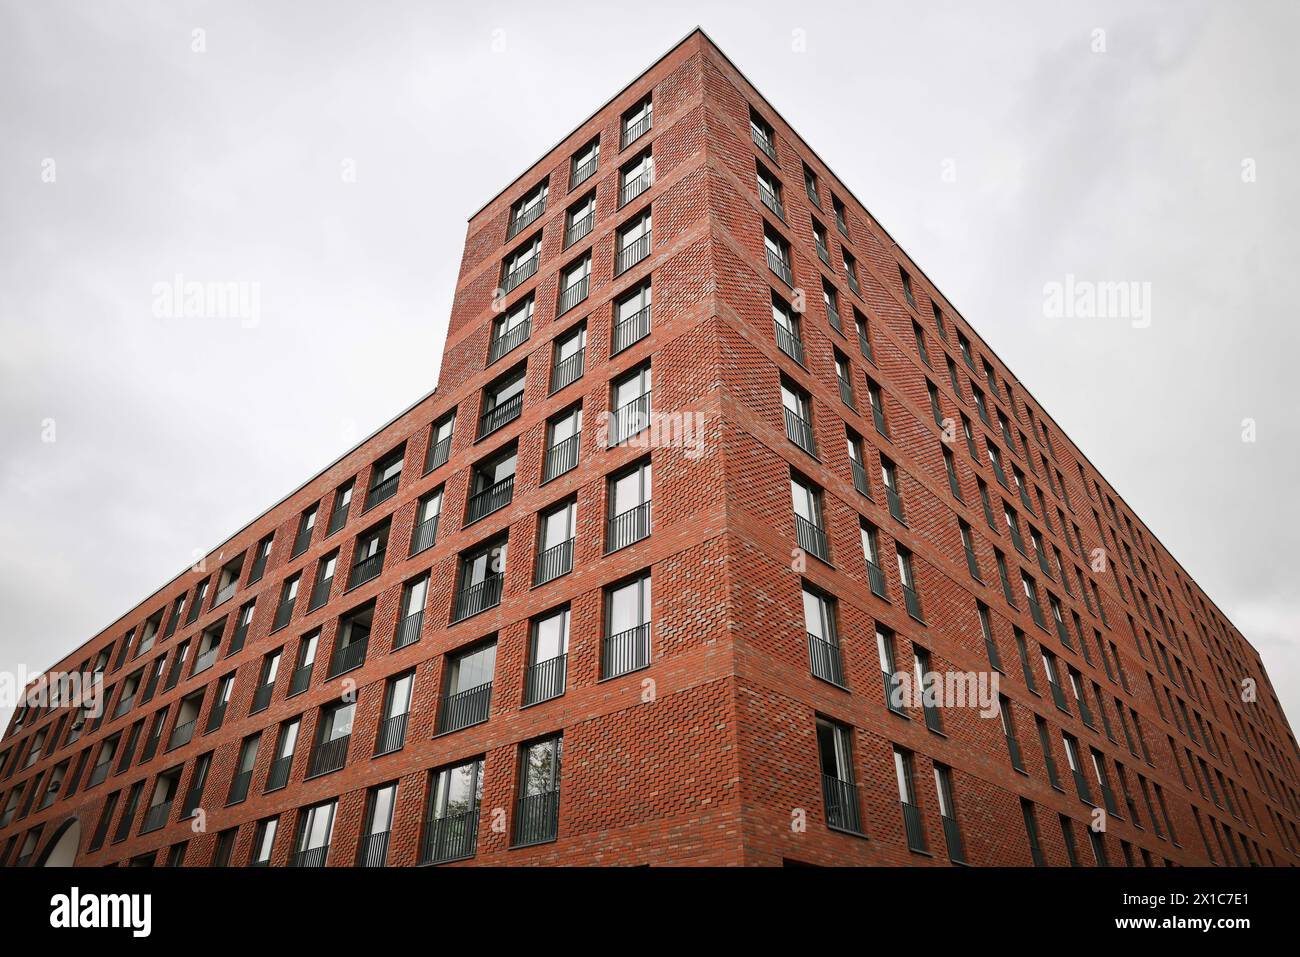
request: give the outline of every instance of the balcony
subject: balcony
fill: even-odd
[[[758,190],[761,202],[776,216],[783,221],[785,220],[784,211],[779,195],[761,180],[758,184]]]
[[[377,577],[382,572],[385,553],[385,548],[380,548],[377,552],[357,562],[352,566],[349,576],[348,585],[349,589],[354,588]]]
[[[435,515],[416,525],[413,531],[410,553],[413,556],[428,549],[435,543],[440,515]]]
[[[398,490],[401,476],[400,472],[370,487],[367,493],[365,505],[363,511],[370,509],[392,497]]]
[[[223,604],[231,598],[237,590],[238,586],[237,575],[235,579],[217,591],[214,600],[213,608]]]
[[[567,654],[563,654],[531,665],[526,669],[524,705],[531,705],[563,695],[566,687]]]
[[[335,648],[332,654],[327,674],[327,681],[357,668],[364,664],[368,646],[368,636],[351,642],[344,646]]]
[[[491,574],[483,580],[473,585],[463,586],[457,594],[454,602],[452,622],[455,623],[466,619],[498,605],[501,601],[504,577],[503,573]]]
[[[822,779],[827,823],[830,828],[856,834],[862,834],[858,793],[856,785],[851,782],[842,780],[832,775],[823,774]]]
[[[376,741],[375,756],[379,756],[397,751],[404,746],[409,714],[404,712],[384,719],[380,722]]]
[[[780,255],[769,248],[766,250],[767,262],[771,271],[783,280],[788,285],[793,287],[793,279],[792,270],[788,262]]]
[[[514,846],[519,847],[543,843],[555,840],[558,833],[559,804],[560,794],[558,789],[520,798],[516,807],[514,838]]]
[[[650,130],[652,126],[652,111],[647,111],[639,120],[630,124],[624,123],[621,137],[620,148],[624,148]]]
[[[774,162],[779,162],[775,147],[769,137],[755,126],[751,124],[751,136],[754,143],[758,148]]]
[[[796,514],[794,518],[796,531],[796,537],[799,548],[829,564],[830,560],[828,540],[825,530],[802,516]]]
[[[145,814],[140,833],[143,834],[160,829],[167,823],[172,806],[172,799],[161,803],[151,806]]]
[[[649,189],[653,183],[653,171],[648,169],[636,177],[623,183],[619,192],[619,208],[623,207]]]
[[[779,349],[788,356],[802,366],[804,362],[804,347],[800,339],[790,330],[779,323],[774,323],[775,331],[775,339]]]
[[[629,546],[648,537],[651,531],[651,502],[647,501],[610,518],[607,522],[605,547],[606,555]]]
[[[493,363],[516,348],[529,339],[531,332],[531,320],[524,320],[508,330],[492,338],[489,348],[488,357],[488,364]]]
[[[950,859],[953,863],[966,864],[963,842],[957,820],[953,816],[941,815],[945,839]]]
[[[260,685],[255,691],[250,710],[250,715],[265,709],[269,705],[274,689],[274,682]]]
[[[906,608],[909,615],[917,621],[924,624],[924,620],[918,594],[915,589],[906,584],[902,584],[902,588],[904,595]]]
[[[310,612],[320,607],[327,602],[332,587],[333,577],[332,575],[315,582],[310,597],[307,611]]]
[[[291,697],[304,691],[309,687],[315,663],[310,663],[296,668],[291,675],[286,697]]]
[[[324,866],[328,855],[329,844],[294,852],[291,856],[289,862],[290,867],[314,868]]]
[[[814,432],[811,422],[788,408],[783,408],[786,434],[789,440],[809,454],[816,457]]]
[[[572,570],[573,562],[574,539],[570,538],[566,541],[546,549],[538,555],[536,565],[534,577],[534,585],[538,586],[554,580],[566,574]]]
[[[360,867],[375,868],[386,866],[390,832],[386,830],[362,836],[359,843],[356,866]]]
[[[169,737],[166,750],[170,751],[187,744],[192,740],[196,725],[196,718],[183,723],[177,724]]]
[[[422,609],[405,617],[398,625],[395,631],[393,646],[394,651],[407,646],[419,640],[421,632],[424,613]]]
[[[882,569],[875,563],[869,560],[866,560],[868,574],[869,586],[872,592],[878,597],[887,600],[887,592],[885,576]]]
[[[590,281],[590,276],[584,276],[582,279],[564,289],[560,295],[557,304],[556,317],[563,315],[588,297]]]
[[[575,468],[578,464],[580,447],[580,436],[576,434],[549,447],[545,454],[542,477],[543,484]]]
[[[339,770],[346,764],[350,735],[346,735],[319,744],[312,753],[308,771],[308,778]]]
[[[550,393],[555,393],[583,376],[585,361],[585,347],[553,365],[550,384]]]
[[[505,273],[501,281],[502,294],[508,294],[536,273],[540,262],[540,253],[536,253],[531,257],[506,273]]]
[[[885,488],[889,511],[892,517],[901,524],[906,525],[903,508],[900,495],[896,487],[889,483]]]
[[[254,771],[250,769],[236,773],[233,777],[226,802],[227,806],[238,804],[246,800]]]
[[[287,784],[292,764],[292,755],[276,758],[272,763],[269,770],[265,791],[269,792],[283,787]]]
[[[430,445],[426,456],[425,469],[426,474],[446,463],[449,459],[452,436],[448,435],[444,438],[434,442]]]
[[[564,249],[568,248],[589,234],[593,228],[595,217],[593,211],[572,222],[567,226],[564,237]]]
[[[610,413],[608,441],[609,447],[616,447],[649,426],[651,407],[651,393],[647,392]]]
[[[472,524],[510,504],[513,498],[515,476],[511,475],[471,495],[467,500],[465,522],[466,526]]]
[[[442,863],[471,858],[475,855],[479,817],[479,807],[470,810],[441,817],[428,817],[425,822],[425,832],[421,844],[420,863],[425,865]]]
[[[602,650],[602,665],[601,674],[603,678],[612,678],[647,667],[649,663],[650,624],[646,623],[603,638]]]
[[[598,167],[598,154],[589,160],[578,166],[574,167],[571,173],[569,188],[570,191],[583,183],[595,173]]]
[[[621,274],[647,258],[651,249],[651,237],[650,233],[645,233],[635,240],[619,249],[616,256],[615,271],[616,276]]]
[[[904,820],[906,837],[909,850],[921,853],[927,853],[927,848],[923,823],[920,810],[918,807],[908,802],[900,802]]]
[[[214,663],[217,657],[219,650],[219,645],[214,644],[211,648],[196,657],[191,676],[200,674],[210,668]]]
[[[439,734],[452,732],[487,721],[490,715],[490,708],[493,684],[489,681],[475,687],[442,697],[438,729]]]
[[[648,336],[651,330],[652,308],[649,304],[635,313],[620,320],[614,324],[611,335],[611,355],[615,355]]]
[[[809,651],[810,669],[813,676],[841,687],[845,687],[841,649],[837,642],[824,639],[811,633],[807,633]]]
[[[546,207],[546,200],[544,196],[539,201],[524,209],[519,210],[512,218],[507,231],[507,242],[513,238],[543,215]]]

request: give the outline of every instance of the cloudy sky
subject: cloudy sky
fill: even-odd
[[[713,37],[921,265],[1260,651],[1293,721],[1300,717],[1300,601],[1294,533],[1300,525],[1300,431],[1294,406],[1300,155],[1295,3],[683,3],[177,2],[0,2],[0,667],[44,669],[434,386],[467,216],[698,23]],[[1045,318],[1043,285],[1066,279],[1150,283],[1151,321]],[[244,283],[260,295],[256,322],[189,318],[156,307],[155,284],[185,280]],[[1256,441],[1242,441],[1243,419],[1255,420]]]

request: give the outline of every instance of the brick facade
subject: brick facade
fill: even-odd
[[[1031,801],[1044,862],[1069,863],[1061,818],[1069,819],[1079,863],[1092,864],[1098,845],[1110,863],[1296,863],[1296,744],[1256,653],[905,254],[708,38],[696,30],[471,218],[437,389],[55,667],[88,671],[107,648],[108,713],[69,739],[76,707],[20,709],[0,745],[0,813],[19,795],[0,837],[0,864],[39,863],[76,820],[79,864],[118,864],[186,842],[181,863],[211,864],[221,835],[234,833],[228,861],[248,864],[260,821],[279,816],[269,864],[297,861],[303,810],[335,800],[326,864],[356,863],[373,788],[397,783],[383,860],[409,866],[425,857],[432,771],[480,757],[482,793],[470,864],[1033,864],[1023,802]],[[922,708],[887,709],[876,630],[887,629],[899,672],[924,648],[932,672],[993,673],[976,603],[986,607],[1023,771],[1014,770],[1001,720],[969,708],[941,707],[942,733],[928,728]],[[563,740],[555,840],[519,845],[522,746],[560,732]],[[654,421],[698,426],[698,442],[601,442],[615,381],[649,362]],[[649,666],[608,677],[609,588],[650,571]],[[439,734],[452,654],[496,640],[488,720]],[[570,612],[564,694],[525,706],[533,620],[566,604]],[[652,464],[651,534],[607,554],[610,477],[645,460]],[[498,540],[508,542],[499,603],[455,621],[463,554]],[[542,511],[576,501],[571,571],[535,586]],[[475,467],[511,448],[517,456],[508,506],[465,524]],[[323,707],[356,697],[345,765],[309,775]],[[577,466],[543,483],[548,420],[580,404],[583,417]],[[791,509],[791,474],[818,491],[828,561],[801,551]],[[803,603],[803,587],[832,600],[838,681],[822,680]],[[375,757],[388,679],[414,671],[403,746]],[[648,334],[615,352],[612,328],[621,297],[649,279],[653,296]],[[363,665],[327,679],[342,621],[358,608],[372,611]],[[522,370],[522,413],[480,438],[486,389]],[[493,321],[532,296],[531,326],[522,344],[488,364]],[[815,457],[791,440],[782,409],[782,382],[808,395]],[[582,377],[552,391],[556,343],[585,322]],[[417,640],[393,651],[406,584],[430,575]],[[650,254],[616,275],[618,232],[651,209]],[[381,573],[348,589],[359,539],[387,521]],[[373,468],[398,448],[404,460],[397,494],[365,509]],[[1096,806],[1115,801],[1095,845],[1087,830],[1094,808],[1077,794],[1062,733],[1077,741],[1082,777]],[[266,790],[281,724],[302,717],[285,788]],[[105,780],[90,784],[103,743],[145,721],[139,743],[120,773],[120,745]],[[817,720],[846,731],[847,764],[824,782]],[[113,717],[126,679],[167,659],[157,691]],[[536,270],[502,297],[503,260],[540,235]],[[421,499],[443,490],[434,546],[410,555]],[[653,185],[621,205],[620,170],[652,149]],[[246,799],[226,806],[244,739],[262,733]],[[587,296],[558,316],[563,271],[590,254]],[[165,825],[145,830],[158,775],[182,769]],[[772,294],[797,315],[801,363],[777,345]],[[199,831],[180,815],[200,756],[210,753]],[[192,741],[167,751],[183,698],[204,692]],[[567,210],[595,189],[594,226],[565,249]],[[434,427],[454,410],[457,418],[446,463],[424,470]],[[545,210],[507,240],[513,206],[545,182]],[[305,690],[290,694],[301,639],[319,631],[315,666]],[[175,599],[208,582],[201,612],[166,636]],[[269,706],[250,714],[265,656],[283,650]],[[649,130],[622,147],[622,118],[648,96],[654,105]],[[317,565],[339,550],[329,600],[308,610]],[[872,592],[861,523],[875,527],[884,598]],[[211,667],[191,675],[201,635],[220,622],[221,646]],[[570,189],[573,158],[599,136],[597,172]],[[764,230],[787,243],[790,283],[769,267]],[[893,749],[909,752],[915,793],[902,808]],[[303,574],[288,624],[273,627],[283,582]],[[900,578],[899,547],[909,554],[920,615],[909,614]],[[207,733],[219,679],[235,675],[221,727]],[[893,463],[904,522],[890,515],[880,456]],[[355,481],[346,523],[327,535],[337,490]],[[237,588],[213,608],[223,567],[243,555]],[[856,487],[844,429],[859,437],[867,496]],[[319,505],[310,545],[293,556],[301,514]],[[231,650],[239,610],[257,602],[242,648]],[[248,581],[257,544],[275,535],[261,579]],[[948,768],[950,813],[941,818],[934,768]],[[161,610],[163,626],[150,649],[137,651],[146,620]],[[1040,648],[1055,659],[1065,709],[1056,706]],[[167,711],[155,755],[139,759],[156,714]],[[102,846],[92,847],[108,794],[119,793]],[[1030,575],[1045,621],[1036,623],[1019,580]],[[762,201],[757,169],[779,184],[779,204]],[[179,645],[191,641],[176,687],[165,687]],[[1036,722],[1043,721],[1059,787],[1051,785]],[[136,781],[144,786],[120,841],[121,814]],[[52,771],[67,763],[55,799],[40,808]],[[823,282],[838,295],[840,330],[823,305]],[[970,573],[958,522],[965,522],[981,581]],[[1259,700],[1244,703],[1235,692],[1244,677],[1257,682]],[[850,407],[836,381],[837,352],[853,395]],[[1016,636],[1022,636],[1036,691],[1027,685]],[[1007,569],[1012,606],[999,582],[995,548]],[[883,434],[873,418],[871,387],[883,403]],[[819,258],[813,223],[823,228],[828,266]],[[856,264],[856,293],[842,266],[846,252]],[[1014,508],[1023,554],[1004,520]]]

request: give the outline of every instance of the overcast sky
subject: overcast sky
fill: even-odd
[[[45,669],[434,386],[468,216],[698,23],[710,34],[918,262],[1260,652],[1293,721],[1300,716],[1300,605],[1295,536],[1300,517],[1296,382],[1300,175],[1296,3],[630,3],[84,2],[0,0],[0,669]],[[1066,279],[1151,283],[1151,321],[1045,318],[1043,285]],[[257,284],[257,323],[156,314],[154,285],[184,279]],[[1246,418],[1256,420],[1256,442],[1241,440]]]

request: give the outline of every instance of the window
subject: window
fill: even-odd
[[[398,621],[394,637],[393,650],[397,650],[413,643],[420,638],[430,579],[429,572],[404,584]]]
[[[249,580],[250,585],[260,580],[263,576],[269,559],[273,544],[273,536],[268,535],[260,541],[256,549],[253,565],[250,571]],[[146,623],[146,632],[148,629],[148,623]]]
[[[816,677],[841,687],[845,685],[842,655],[836,625],[835,603],[831,597],[807,584],[803,584],[802,595],[811,673]]]
[[[781,384],[781,396],[786,434],[790,441],[811,455],[816,456],[816,447],[811,415],[811,404],[808,394],[782,377]]]
[[[316,575],[310,597],[307,611],[311,612],[328,602],[339,554],[337,549],[329,555],[321,558],[317,565]]]
[[[850,238],[847,224],[846,211],[844,204],[837,198],[832,196],[833,211],[838,231],[847,239]]]
[[[921,696],[924,719],[928,729],[939,734],[943,733],[941,713],[935,702],[934,684],[942,679],[933,673],[929,651],[913,642],[913,666],[915,687]]]
[[[417,504],[415,519],[413,525],[410,553],[413,556],[428,549],[435,543],[443,499],[444,490],[442,485],[420,499]]]
[[[507,233],[507,240],[511,239],[521,231],[539,218],[545,211],[548,189],[548,182],[542,182],[514,203],[511,209],[510,218]]]
[[[313,505],[302,513],[299,520],[299,524],[291,558],[295,558],[304,552],[310,544],[317,517],[318,505]]]
[[[1047,862],[1042,850],[1035,810],[1033,803],[1027,799],[1021,798],[1020,803],[1033,865],[1038,867],[1047,866]]]
[[[207,579],[198,584],[195,590],[194,599],[190,607],[189,615],[186,620],[187,625],[193,623],[198,617],[203,607],[204,602],[210,582]]]
[[[348,588],[351,589],[374,579],[382,572],[389,532],[390,523],[387,519],[359,535],[354,550],[352,558],[353,563],[348,578]]]
[[[444,691],[438,729],[438,733],[446,733],[487,721],[489,717],[497,650],[495,640],[491,640],[447,657],[444,678]]]
[[[237,804],[246,800],[260,748],[261,733],[259,732],[242,739],[238,759],[226,802],[227,806]]]
[[[459,580],[453,607],[452,622],[458,622],[495,606],[501,602],[507,553],[507,541],[498,539],[461,554]]]
[[[855,258],[846,250],[842,250],[843,265],[847,281],[849,286],[855,295],[861,295],[861,290],[858,277]]]
[[[869,363],[875,364],[874,354],[870,339],[869,322],[867,318],[855,309],[854,312],[855,324],[861,353]]]
[[[136,782],[130,789],[121,817],[112,839],[112,843],[117,843],[126,839],[133,826],[135,816],[139,806],[144,784],[144,780]]]
[[[615,302],[611,338],[611,354],[617,354],[649,335],[652,321],[652,287],[648,279]],[[643,218],[647,231],[644,235],[646,255],[649,248],[649,213]]]
[[[377,462],[372,469],[370,484],[367,494],[365,507],[366,511],[388,499],[397,493],[404,461],[404,447],[393,451]]]
[[[198,716],[201,710],[205,691],[201,689],[181,699],[172,732],[168,740],[166,751],[170,751],[189,743],[193,738]]]
[[[868,401],[871,407],[874,424],[878,433],[888,439],[888,433],[882,393],[879,385],[868,377],[867,384]]]
[[[960,518],[958,522],[961,541],[969,572],[974,580],[983,583],[974,546],[973,532],[969,524]]]
[[[315,749],[312,754],[308,772],[308,778],[338,770],[345,765],[347,756],[355,710],[355,702],[338,702],[321,708]]]
[[[367,795],[365,820],[359,845],[356,864],[361,867],[382,867],[386,865],[397,787],[396,781],[369,789]]]
[[[852,479],[855,489],[867,499],[872,499],[868,473],[865,464],[862,440],[853,430],[846,427],[846,448],[849,460]]]
[[[915,308],[916,306],[910,275],[901,266],[899,271],[902,288],[908,304]]]
[[[530,705],[562,695],[565,690],[570,611],[567,606],[533,620],[531,629],[529,662],[525,679],[524,706]]]
[[[629,580],[605,590],[605,635],[603,643],[601,679],[614,677],[649,666],[650,658],[651,620],[651,573],[647,571]]]
[[[818,191],[816,174],[805,164],[802,165],[806,191],[809,198],[816,207],[821,208],[820,197]]]
[[[625,205],[652,187],[654,179],[654,160],[651,149],[647,149],[636,158],[622,167],[619,176],[619,208]]]
[[[431,428],[430,435],[430,441],[427,452],[424,471],[427,473],[444,464],[448,461],[455,423],[455,412],[453,411],[435,422]]]
[[[869,585],[873,593],[878,597],[888,600],[886,582],[880,559],[877,528],[864,519],[860,519],[860,532],[864,558],[867,568]]]
[[[653,102],[652,97],[648,96],[622,115],[620,148],[624,148],[651,129],[653,117]]]
[[[521,747],[519,795],[515,813],[514,846],[524,846],[555,840],[558,833],[560,786],[560,770],[562,754],[562,736],[556,735]]]
[[[598,136],[572,156],[569,189],[574,189],[592,176],[596,171],[598,167],[600,143]]]
[[[837,349],[833,349],[833,357],[840,395],[844,404],[852,410],[856,411],[852,382],[852,369],[847,358]]]
[[[585,361],[586,323],[576,324],[571,330],[556,337],[553,348],[550,393],[556,392],[580,378],[584,372]]]
[[[1061,814],[1059,818],[1065,849],[1070,866],[1079,866],[1077,854],[1073,824],[1068,816]]]
[[[374,605],[371,603],[346,614],[340,620],[334,646],[328,668],[327,680],[360,667],[365,661],[373,621]]]
[[[406,735],[414,677],[414,671],[409,671],[389,679],[386,684],[383,708],[377,736],[375,754],[380,755],[390,753],[403,747]]]
[[[468,858],[474,856],[482,795],[482,780],[483,760],[479,758],[432,772],[429,790],[429,800],[420,852],[420,864],[433,864]]]
[[[222,569],[218,577],[218,589],[214,599],[214,608],[228,600],[234,593],[237,588],[243,565],[244,557],[242,554],[235,559],[227,563]]]
[[[909,849],[919,853],[928,853],[924,830],[919,808],[916,803],[913,772],[913,757],[910,751],[895,746],[893,752],[899,798],[904,820],[906,837]]]
[[[481,403],[481,411],[478,438],[483,438],[496,431],[518,418],[522,411],[526,369],[521,365],[484,388]]]
[[[301,572],[295,574],[283,583],[279,602],[274,620],[273,631],[277,630],[285,626],[291,619],[301,577]]]
[[[649,426],[651,414],[652,375],[650,364],[646,363],[615,380],[611,386],[611,403],[607,426],[608,446],[613,447],[620,445]]]
[[[650,461],[646,460],[610,477],[607,490],[607,520],[605,546],[607,553],[616,551],[649,537],[652,525],[652,478]],[[569,506],[568,541],[572,541],[574,506]]]
[[[950,860],[955,863],[965,863],[964,846],[957,819],[951,780],[951,769],[944,765],[935,762],[934,769],[937,800]]]
[[[837,331],[841,331],[841,317],[837,290],[824,277],[822,281],[823,301],[829,324]]]
[[[290,861],[290,866],[299,867],[321,867],[326,863],[331,839],[336,805],[336,801],[332,800],[307,809],[300,814],[297,836],[295,840],[295,850]]]
[[[784,221],[785,214],[781,196],[781,185],[779,180],[763,167],[761,163],[756,165],[756,178],[759,197],[764,206],[780,219]]]
[[[790,481],[790,486],[797,544],[800,548],[829,564],[830,557],[828,539],[823,524],[821,500],[821,490],[803,478],[792,474]]]
[[[275,838],[278,830],[279,817],[272,817],[258,822],[255,834],[252,854],[250,860],[250,867],[264,867],[270,865]]]
[[[218,679],[216,692],[212,706],[210,710],[208,722],[204,733],[211,733],[221,727],[232,694],[235,672],[232,671]]]
[[[1075,782],[1077,794],[1082,802],[1092,805],[1092,801],[1090,791],[1083,773],[1078,742],[1076,738],[1066,732],[1062,732],[1062,739],[1068,765]]]
[[[767,260],[770,269],[788,285],[793,287],[793,276],[790,264],[789,246],[785,239],[775,232],[772,228],[765,225],[764,230],[764,242]]]
[[[263,658],[258,685],[254,694],[250,715],[266,708],[270,701],[277,675],[282,649],[278,649],[268,654]]]
[[[532,292],[493,320],[490,335],[487,362],[490,365],[528,340],[531,330],[535,297]]]
[[[503,259],[501,274],[500,291],[501,295],[508,294],[536,273],[540,261],[542,233],[538,232],[534,236],[522,243]]]
[[[851,728],[821,717],[815,721],[827,824],[831,828],[857,834],[862,833],[859,803],[853,768]]]
[[[509,505],[513,498],[517,461],[517,447],[512,443],[490,457],[475,464],[472,471],[464,524],[467,526]]]
[[[237,828],[230,828],[220,832],[217,836],[211,866],[216,867],[229,867],[237,834]]]
[[[647,209],[619,230],[616,235],[615,268],[615,275],[621,274],[647,258],[650,252],[652,239],[652,211]]]
[[[301,718],[294,718],[280,725],[273,759],[268,773],[265,791],[269,792],[284,787],[288,780],[301,722]]]
[[[291,675],[290,685],[286,696],[292,696],[304,691],[309,687],[319,646],[319,639],[321,630],[317,628],[300,639],[294,669]]]
[[[755,145],[774,162],[778,162],[774,141],[774,133],[772,127],[751,108],[750,113],[750,119],[751,137]]]

